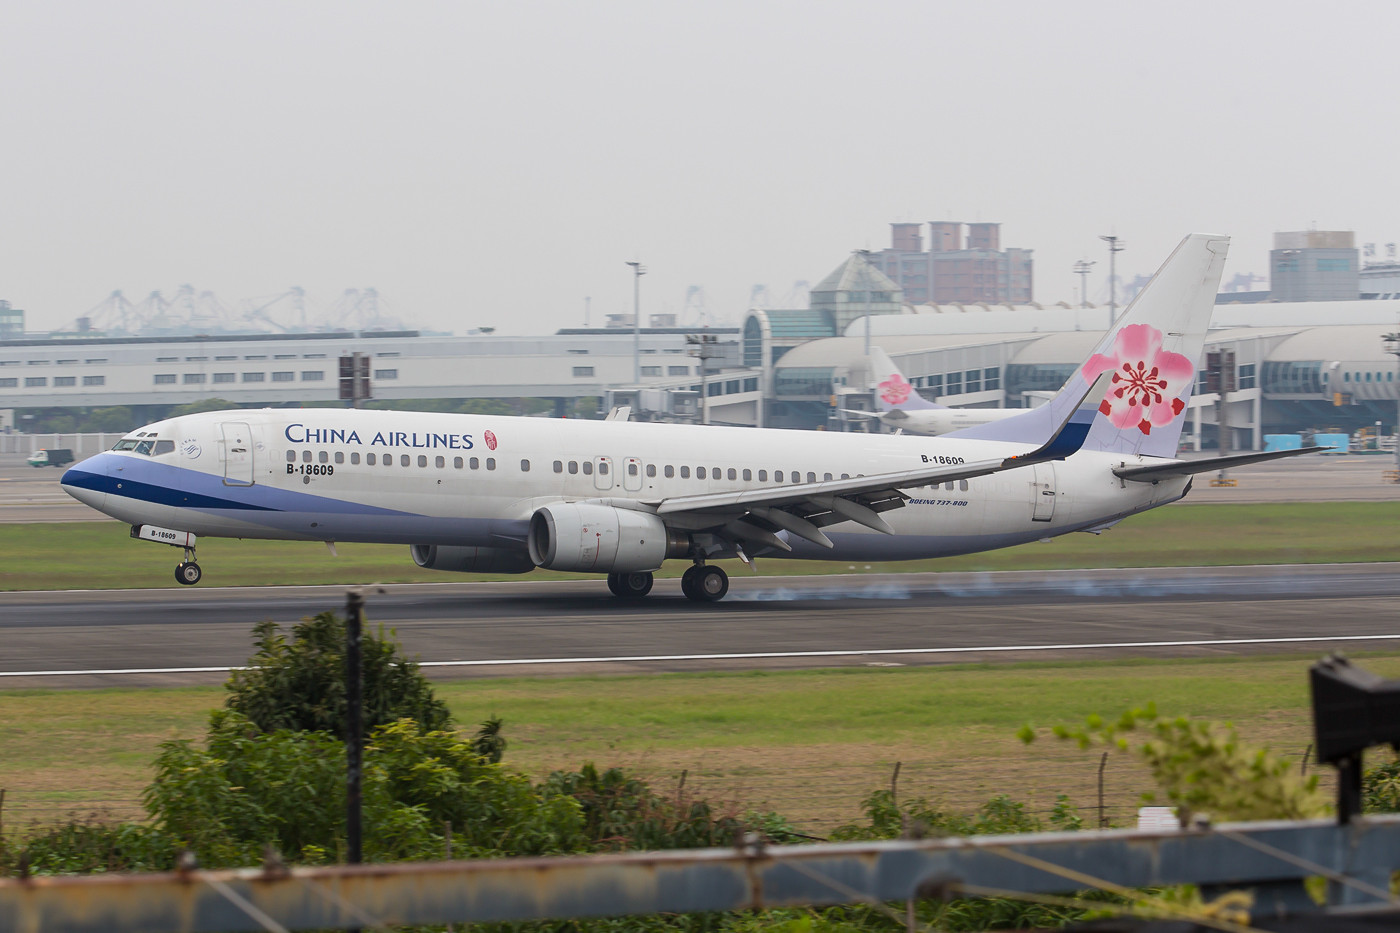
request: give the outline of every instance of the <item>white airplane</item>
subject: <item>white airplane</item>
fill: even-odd
[[[953,408],[934,403],[924,398],[880,347],[872,347],[870,355],[875,394],[879,411],[870,412],[847,409],[848,414],[876,418],[889,427],[906,433],[927,436],[937,436],[1023,414],[1026,409],[988,408]]]
[[[184,585],[200,581],[195,545],[199,536],[404,543],[420,567],[465,572],[531,572],[535,567],[607,575],[610,590],[622,599],[645,596],[665,559],[690,560],[680,588],[692,601],[719,601],[728,590],[728,576],[712,559],[768,555],[849,561],[916,559],[996,549],[1075,531],[1100,531],[1127,516],[1182,498],[1195,472],[1305,452],[1294,450],[1182,463],[1173,456],[1228,248],[1228,238],[1194,234],[1184,240],[1065,387],[1044,406],[938,438],[644,423],[337,409],[236,410],[188,415],[151,424],[124,437],[113,449],[68,468],[61,483],[72,496],[132,526],[132,537],[182,548],[176,579]]]

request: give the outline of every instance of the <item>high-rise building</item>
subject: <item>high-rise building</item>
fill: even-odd
[[[929,223],[929,247],[923,248],[921,225],[914,223],[892,223],[892,247],[871,254],[870,262],[901,287],[906,301],[915,304],[969,303],[1024,304],[1032,301],[1033,272],[1031,251],[1023,249],[1002,249],[1000,245],[1000,223],[966,223],[943,221]]]
[[[1274,233],[1274,247],[1270,254],[1270,299],[1274,301],[1320,301],[1357,299],[1360,293],[1359,254],[1351,231],[1311,231]]]

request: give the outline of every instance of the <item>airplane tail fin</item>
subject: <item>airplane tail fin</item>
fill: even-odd
[[[955,432],[957,437],[1041,443],[1085,394],[1089,386],[1100,374],[1110,373],[1110,385],[1090,428],[1082,449],[1174,458],[1184,421],[1183,416],[1193,388],[1229,244],[1228,237],[1192,233],[1184,239],[1068,381],[1048,403],[1019,416]]]
[[[870,354],[871,373],[879,412],[903,411],[927,409],[939,409],[945,407],[931,402],[924,398],[904,376],[885,352],[880,347],[872,347]]]

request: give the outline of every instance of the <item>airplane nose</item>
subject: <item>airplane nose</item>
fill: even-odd
[[[109,458],[104,454],[99,454],[73,465],[65,471],[60,479],[61,488],[80,502],[99,510],[105,505],[106,493],[106,479],[109,474]]]

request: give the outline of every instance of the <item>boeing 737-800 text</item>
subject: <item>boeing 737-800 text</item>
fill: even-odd
[[[422,567],[463,572],[527,572],[536,568],[604,574],[617,597],[644,597],[664,560],[689,560],[681,590],[694,601],[718,601],[728,590],[728,578],[712,559],[768,555],[849,561],[916,559],[1000,548],[1075,531],[1095,531],[1185,495],[1192,473],[1220,468],[1222,460],[1188,463],[1174,457],[1226,254],[1227,238],[1194,234],[1185,239],[1066,386],[1045,405],[1002,420],[935,438],[583,420],[550,420],[440,413],[320,409],[233,410],[184,416],[150,424],[65,472],[61,483],[72,496],[132,526],[132,536],[182,548],[176,579],[189,585],[201,579],[195,546],[199,536],[403,543]],[[1231,457],[1236,464],[1298,452]]]

